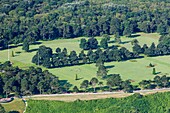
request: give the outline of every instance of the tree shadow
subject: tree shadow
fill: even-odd
[[[132,41],[125,41],[120,43],[121,44],[126,44]]]
[[[43,43],[41,42],[35,42],[30,45],[39,45]]]
[[[61,85],[61,86],[65,85],[68,81],[69,80],[59,80],[59,82]]]
[[[128,37],[130,38],[135,38],[141,36],[140,34],[134,34],[130,36]]]
[[[80,80],[84,78],[82,77],[78,78],[75,80]]]
[[[111,49],[117,49],[119,47],[117,45],[113,45],[107,48]]]
[[[115,41],[113,40],[111,41],[107,42],[109,43],[115,43]]]
[[[37,47],[36,49],[32,49],[27,52],[33,52],[38,50]]]
[[[111,66],[105,66],[107,70],[108,69],[115,67],[114,65],[109,65]]]
[[[161,72],[156,72],[155,75],[161,74]]]
[[[21,113],[18,111],[9,111],[11,112],[7,112],[10,113]]]

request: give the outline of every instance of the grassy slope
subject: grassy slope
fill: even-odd
[[[18,112],[23,113],[24,109],[25,109],[25,105],[23,101],[20,99],[15,99],[15,100],[9,103],[5,103],[1,105],[5,108],[5,109],[7,112],[12,111],[20,111]]]
[[[151,68],[147,68],[147,65],[150,63],[156,64],[156,70],[159,72],[166,73],[170,73],[169,69],[170,65],[169,63],[166,63],[170,60],[170,56],[164,56],[162,57],[155,57],[151,58],[137,59],[136,62],[124,61],[126,62],[114,62],[106,63],[106,66],[108,66],[109,73],[107,74],[120,73],[123,79],[133,79],[136,83],[142,80],[143,79],[152,79],[154,76],[150,73],[152,73],[152,69]],[[88,64],[86,65],[76,66],[61,68],[49,69],[49,71],[63,80],[67,80],[71,83],[78,86],[85,79],[86,79],[90,80],[91,78],[96,76],[96,72],[97,68],[96,69],[95,64]],[[68,51],[75,50],[76,50],[78,54],[81,50],[79,47],[79,42],[82,37],[78,38],[72,39],[64,39],[49,41],[43,41],[41,45],[42,45],[50,46],[49,47],[53,48],[53,51],[55,51],[55,48],[60,47],[60,48],[64,48],[64,47],[68,49]],[[21,53],[12,58],[13,57],[10,58],[14,65],[22,68],[26,68],[29,66],[35,66],[35,65],[31,63],[32,56],[35,55],[35,51],[28,53],[22,51],[22,47],[19,47],[11,49],[16,52],[21,52]],[[153,42],[158,43],[159,35],[155,33],[151,34],[138,33],[138,35],[142,35],[135,38],[139,41],[139,44],[143,45],[145,43],[149,45]],[[121,39],[124,44],[120,44],[120,46],[124,46],[128,48],[130,50],[132,50],[132,46],[130,42],[129,41],[134,39],[134,38],[130,38],[122,37]],[[0,61],[4,61],[7,60],[7,55],[8,51],[6,50],[2,50],[4,51],[0,51]],[[36,49],[40,46],[40,45],[31,45],[30,48],[31,50]],[[79,78],[83,78],[81,80],[75,81],[75,75],[77,74]],[[99,41],[102,38],[98,37]],[[111,36],[111,41],[113,38],[113,36]],[[110,46],[114,44],[110,43]],[[11,54],[11,50],[10,49],[10,52]]]
[[[166,92],[168,93],[157,93],[152,95],[148,95],[141,98],[137,97],[139,96],[134,95],[124,98],[120,98],[118,99],[112,98],[97,100],[84,101],[66,102],[53,101],[35,100],[29,100],[28,103],[27,113],[71,113],[128,113],[137,112],[137,111],[141,113],[163,113],[167,112],[170,107],[170,102],[169,104],[170,98],[170,92]]]

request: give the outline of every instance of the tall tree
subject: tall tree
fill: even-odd
[[[85,90],[86,93],[89,83],[89,81],[87,80],[85,80],[80,84],[80,88],[84,88]]]
[[[98,68],[97,75],[98,76],[102,78],[106,77],[107,75],[107,70],[105,66],[104,65],[100,65]]]
[[[96,91],[96,86],[98,82],[98,79],[94,77],[94,79],[93,77],[90,81],[90,85],[91,84],[94,90],[95,93]]]
[[[24,40],[22,50],[26,51],[27,53],[29,50],[29,42],[26,41],[28,40]]]

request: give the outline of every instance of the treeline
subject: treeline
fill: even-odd
[[[46,70],[44,71],[43,72],[41,68],[37,68],[31,67],[29,69],[23,70],[17,67],[13,67],[9,61],[6,62],[0,65],[0,94],[8,96],[11,93],[15,93],[15,96],[27,95],[40,94],[46,94],[61,93],[66,92],[68,86],[69,88],[70,86],[68,82],[64,83],[58,79],[59,78],[55,76]]]
[[[90,80],[91,81],[86,80],[82,81],[81,85],[80,83],[80,88],[84,90],[86,92],[97,92],[98,90],[107,91],[111,91],[109,92],[121,90],[125,92],[126,93],[131,93],[135,90],[137,90],[141,89],[136,86],[134,86],[132,85],[130,80],[127,80],[123,81],[119,74],[112,74],[108,76],[106,75],[107,78],[104,79],[108,82],[106,82],[106,87],[103,83],[103,82],[100,81],[96,78],[95,77]],[[73,92],[79,92],[79,90],[76,85],[75,87],[74,85]],[[91,86],[94,89],[92,90],[91,91]],[[96,91],[96,86],[98,86],[97,90]]]
[[[135,53],[142,54],[142,53],[150,57],[155,56],[165,55],[169,55],[170,53],[170,34],[165,34],[167,35],[163,35],[160,37],[158,45],[156,47],[155,43],[152,43],[150,47],[149,48],[146,44],[142,45],[144,46],[142,47],[139,45],[137,40],[133,40],[132,43],[134,45],[133,48],[133,52]]]
[[[140,56],[136,53],[131,52],[124,47],[123,47],[120,49],[119,49],[116,47],[108,48],[104,50],[103,50],[99,48],[94,51],[90,49],[90,50],[87,51],[87,53],[86,55],[83,49],[78,55],[74,50],[69,53],[68,53],[66,48],[65,47],[62,51],[60,48],[56,48],[56,52],[54,53],[53,53],[51,48],[49,47],[44,46],[40,46],[36,54],[36,55],[33,56],[32,61],[34,63],[37,65],[41,65],[47,68],[51,68],[67,66],[77,65],[91,63],[95,63],[99,60],[102,60],[103,62],[118,61],[126,60],[134,58],[138,58]]]
[[[170,86],[170,77],[168,77],[165,75],[163,76],[159,77],[161,76],[155,76],[153,80],[142,80],[139,84],[139,86],[143,89],[148,89],[163,88],[169,88]]]
[[[70,38],[82,36],[97,36],[105,34],[116,34],[129,36],[133,33],[137,32],[142,31],[147,33],[156,32],[163,34],[169,32],[170,21],[168,15],[170,15],[169,2],[161,1],[161,4],[155,0],[151,2],[147,0],[136,1],[124,1],[120,3],[118,1],[108,2],[104,2],[100,1],[92,2],[89,0],[82,1],[64,0],[60,1],[50,0],[38,0],[26,1],[20,0],[14,1],[2,0],[2,3],[0,5],[0,27],[0,46],[2,50],[8,47],[8,44],[18,44],[26,40],[29,42],[40,40],[51,40],[61,38]],[[146,3],[143,1],[147,1]]]

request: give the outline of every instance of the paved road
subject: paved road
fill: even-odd
[[[107,92],[93,93],[73,93],[59,94],[49,94],[37,95],[27,96],[23,96],[23,98],[27,98],[40,97],[45,97],[60,96],[67,96],[82,95],[97,95],[112,94],[126,94],[122,91],[119,91],[115,92]],[[170,88],[163,88],[161,89],[154,89],[150,90],[152,89],[144,90],[137,90],[133,92],[135,93],[146,93],[157,92],[166,91],[170,91]]]

